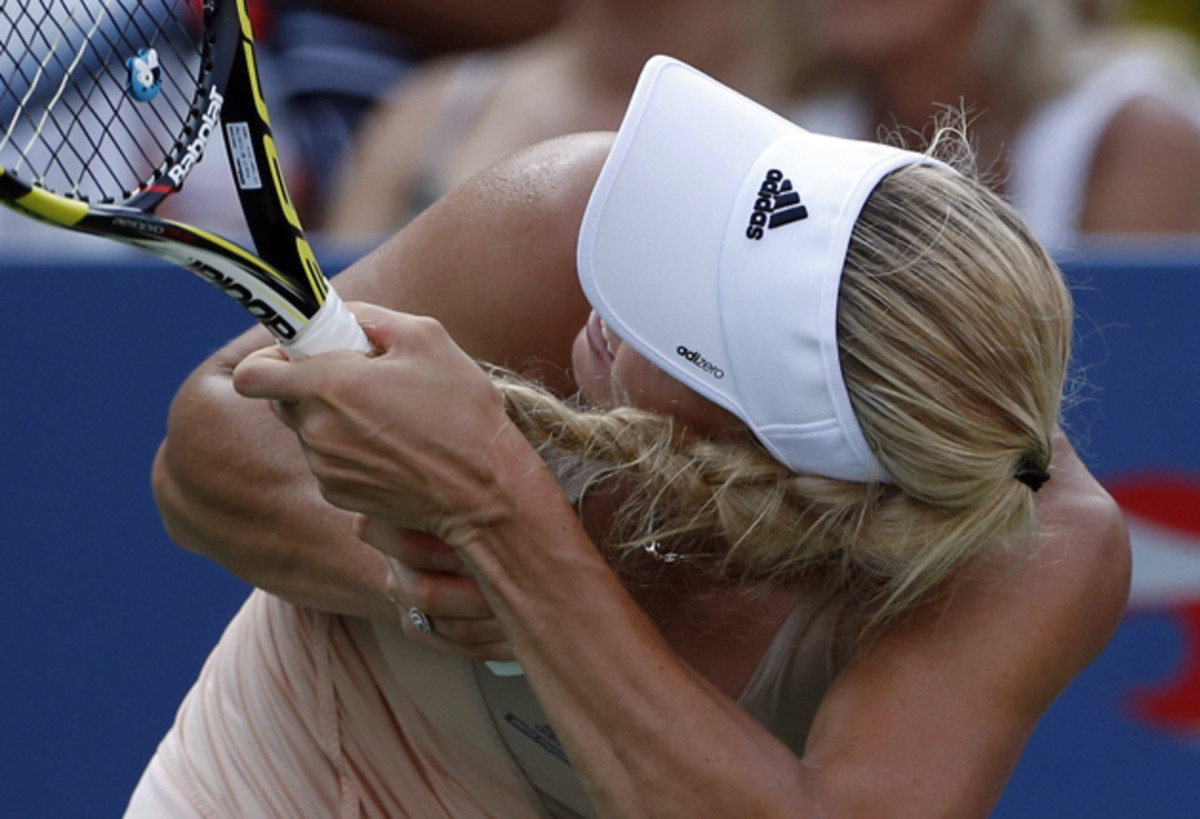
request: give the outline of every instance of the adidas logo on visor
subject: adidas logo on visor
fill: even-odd
[[[799,195],[793,188],[791,181],[785,178],[781,170],[771,169],[767,173],[761,185],[756,198],[746,231],[747,239],[758,240],[764,236],[764,229],[769,230],[784,226],[807,218],[808,212]]]

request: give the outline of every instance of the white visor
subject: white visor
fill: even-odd
[[[812,134],[679,61],[659,56],[648,61],[585,213],[577,251],[581,284],[594,310],[621,339],[682,383],[738,416],[778,460],[793,470],[857,482],[890,480],[866,442],[851,406],[841,372],[836,331],[839,284],[851,233],[864,202],[885,174],[917,162],[942,165],[922,155],[880,144]]]

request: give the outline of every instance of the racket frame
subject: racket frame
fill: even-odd
[[[54,193],[0,166],[0,202],[25,215],[53,225],[122,242],[186,268],[235,300],[287,347],[312,334],[307,327],[317,317],[345,311],[331,290],[304,232],[285,181],[258,76],[252,28],[244,0],[203,0],[200,57],[196,91],[184,129],[174,149],[146,182],[121,201],[94,202]],[[219,130],[223,131],[244,217],[258,254],[203,228],[159,217],[154,212],[167,197],[179,191]],[[344,315],[334,336],[349,339],[351,348],[364,351],[370,348],[359,330],[347,327]]]
[[[196,95],[181,141],[148,182],[121,202],[90,202],[55,193],[0,167],[0,203],[45,223],[122,242],[187,269],[229,295],[274,334],[291,356],[301,357],[337,349],[371,352],[371,343],[325,277],[304,232],[286,184],[259,79],[255,57],[253,32],[244,0],[203,0],[203,48]],[[169,196],[179,191],[218,130],[222,128],[243,214],[258,255],[214,233],[190,225],[156,216],[154,211]],[[499,677],[523,674],[516,662],[489,662],[485,664]]]

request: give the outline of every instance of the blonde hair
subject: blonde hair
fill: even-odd
[[[1018,549],[1035,518],[1032,489],[1014,477],[1023,468],[1046,470],[1067,368],[1072,304],[1058,269],[1010,206],[973,179],[924,166],[910,166],[886,177],[867,201],[853,233],[842,281],[838,328],[845,382],[862,429],[894,484],[863,484],[792,472],[769,455],[747,432],[705,438],[668,416],[629,407],[589,411],[552,398],[535,386],[501,374],[496,376],[511,416],[531,441],[551,452],[599,465],[592,486],[614,478],[630,491],[610,540],[600,546],[617,554],[657,543],[666,551],[708,561],[732,578],[795,578],[855,607],[870,625],[885,625],[921,600],[981,551]],[[965,157],[965,136],[951,128],[941,132],[932,150],[946,158]]]

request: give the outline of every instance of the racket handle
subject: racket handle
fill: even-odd
[[[288,356],[296,359],[310,357],[320,353],[341,350],[349,350],[366,353],[371,352],[373,347],[355,317],[348,309],[336,291],[330,288],[324,303],[308,324],[303,327],[296,337],[283,346]]]

